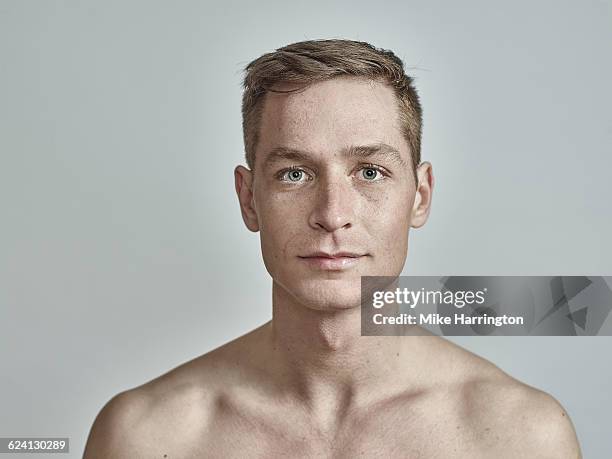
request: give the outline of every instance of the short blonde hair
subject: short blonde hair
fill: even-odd
[[[333,39],[305,41],[291,44],[261,56],[247,65],[243,83],[242,116],[246,163],[253,170],[255,162],[255,153],[258,142],[264,98],[267,92],[288,92],[272,89],[277,83],[296,83],[303,86],[340,76],[355,76],[383,82],[393,88],[398,100],[399,118],[402,132],[410,148],[413,170],[421,163],[420,154],[422,123],[422,111],[417,92],[413,85],[413,79],[405,74],[403,63],[392,51],[376,48],[368,43],[348,40]]]

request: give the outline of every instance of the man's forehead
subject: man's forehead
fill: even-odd
[[[258,150],[259,158],[274,148],[284,146],[308,151],[331,150],[339,151],[354,145],[368,145],[384,143],[400,151],[408,149],[400,128],[398,102],[392,89],[381,83],[360,78],[334,78],[334,79],[316,83],[291,93],[268,93],[264,104],[260,128],[260,146]],[[296,85],[274,87],[278,91],[296,89]]]

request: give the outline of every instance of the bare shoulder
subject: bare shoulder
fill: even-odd
[[[180,381],[186,376],[180,374],[183,369],[173,373],[169,373],[139,387],[125,391],[115,396],[101,409],[91,429],[84,455],[85,459],[94,458],[129,458],[152,457],[176,457],[175,454],[185,452],[181,443],[190,438],[195,438],[205,432],[214,401],[214,388],[193,382]]]
[[[133,456],[138,458],[140,447],[133,440],[131,435],[132,429],[146,415],[150,402],[142,391],[136,390],[131,390],[118,394],[106,403],[97,416],[90,431],[83,457],[87,459],[110,457],[119,458]]]
[[[559,402],[550,394],[530,386],[510,376],[488,361],[460,348],[460,352],[464,353],[465,376],[460,385],[462,417],[469,426],[470,431],[476,441],[488,455],[494,454],[498,457],[521,457],[569,459],[581,458],[581,454],[574,427],[567,412]]]
[[[557,400],[549,394],[520,382],[507,376],[486,380],[474,381],[466,385],[466,401],[468,410],[481,413],[480,417],[474,416],[473,419],[479,419],[473,425],[485,444],[489,443],[492,449],[501,453],[511,451],[515,457],[560,458],[575,459],[581,457],[578,443],[574,428],[567,412]]]
[[[240,378],[241,365],[237,358],[244,343],[238,339],[181,365],[166,373],[140,386],[120,393],[107,402],[97,416],[90,431],[84,455],[84,459],[105,458],[114,458],[167,457],[187,457],[191,455],[188,445],[201,445],[207,433],[223,388],[228,387]]]

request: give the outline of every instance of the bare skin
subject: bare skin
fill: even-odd
[[[418,337],[384,338],[397,344],[397,352],[384,361],[393,374],[383,379],[373,375],[369,378],[335,374],[330,370],[338,365],[338,350],[328,348],[317,372],[302,380],[308,365],[290,374],[271,364],[276,356],[284,360],[293,349],[274,348],[273,326],[269,323],[247,335],[186,364],[147,384],[116,396],[104,408],[93,426],[85,458],[194,458],[198,457],[229,458],[258,457],[350,458],[354,457],[407,458],[580,458],[573,428],[566,412],[552,397],[512,379],[488,362],[438,337]],[[374,351],[386,346],[375,338],[364,338]],[[370,365],[376,362],[367,360],[359,363]]]
[[[260,232],[263,258],[273,281],[272,320],[261,327],[150,382],[115,396],[101,411],[92,427],[85,453],[86,458],[296,457],[315,458],[389,457],[408,458],[580,458],[580,452],[574,429],[565,410],[551,396],[517,381],[483,359],[437,336],[362,337],[360,333],[360,277],[366,275],[399,275],[406,260],[409,229],[421,227],[428,218],[434,181],[431,165],[425,162],[412,174],[409,148],[398,127],[395,96],[386,85],[353,78],[335,78],[290,95],[267,97],[262,116],[261,135],[253,172],[241,166],[236,168],[236,189],[246,227]],[[337,256],[333,267],[320,259],[322,253],[351,252],[350,257]]]

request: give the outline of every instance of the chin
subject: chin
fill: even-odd
[[[301,304],[310,309],[322,311],[335,311],[351,309],[360,307],[361,303],[361,285],[360,278],[353,278],[349,279],[328,279],[304,280],[290,290],[292,294]]]

